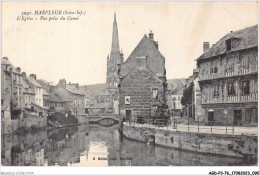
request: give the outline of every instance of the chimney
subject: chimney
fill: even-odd
[[[21,72],[21,68],[19,67],[17,67],[16,70],[20,73]]]
[[[64,77],[63,79],[61,79],[60,78],[59,83],[62,87],[66,88],[66,81]]]
[[[197,78],[198,74],[199,74],[199,70],[197,69],[193,69],[193,77],[196,78]]]
[[[155,41],[154,43],[157,49],[158,49],[158,41]]]
[[[204,42],[203,45],[203,53],[206,53],[209,49],[210,45],[209,42]]]
[[[152,40],[154,40],[154,35],[152,31],[150,29],[149,38]]]
[[[121,65],[124,61],[124,55],[122,50],[121,48],[120,57],[120,63]]]
[[[30,77],[34,79],[35,81],[37,78],[35,74],[34,74],[30,74]]]
[[[22,72],[22,77],[25,78],[26,78],[26,73],[24,72]]]
[[[79,85],[80,84],[76,83],[76,88],[79,89]]]
[[[145,68],[147,65],[147,56],[142,56],[144,57],[136,57],[137,67],[141,68]]]
[[[55,88],[55,86],[51,85],[50,88],[50,93],[53,93]]]

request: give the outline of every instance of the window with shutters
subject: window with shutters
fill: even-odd
[[[219,96],[219,85],[214,85],[213,88],[214,98],[220,97]]]
[[[242,94],[244,95],[248,95],[249,93],[249,81],[242,81]]]
[[[234,82],[230,82],[229,84],[228,82],[228,96],[236,95],[235,94],[235,83]]]
[[[153,88],[153,92],[152,90],[153,94],[153,99],[158,99],[158,89],[157,88]]]
[[[227,40],[226,41],[226,50],[229,51],[232,49],[232,41],[233,40],[229,39]]]

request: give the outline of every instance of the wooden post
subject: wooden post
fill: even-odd
[[[211,134],[212,132],[212,121],[211,123]]]
[[[226,119],[226,135],[227,133],[227,117]]]
[[[189,118],[188,120],[188,132],[189,130]]]
[[[232,122],[232,134],[234,134],[234,122]]]

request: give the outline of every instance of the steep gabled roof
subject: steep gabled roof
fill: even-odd
[[[2,58],[1,61],[1,65],[12,65],[10,61],[7,59]]]
[[[24,89],[24,93],[31,94],[35,94],[35,89],[30,87],[27,83],[27,82],[23,80],[22,83]]]
[[[84,93],[83,92],[72,85],[67,84],[66,86],[66,90],[67,90],[72,93],[75,94],[80,95],[84,95]]]
[[[46,96],[50,95],[45,89],[41,89],[43,90],[43,95],[47,95]]]
[[[70,93],[80,95],[84,95],[84,91],[81,90],[76,88],[74,85],[66,84],[65,88],[64,86],[62,86],[59,82],[56,86],[62,87],[63,88],[70,92]]]
[[[42,87],[37,81],[32,78],[28,76],[26,77],[28,81],[36,87],[42,88]]]
[[[258,25],[257,25],[233,32],[227,34],[223,37],[215,44],[205,53],[201,55],[197,60],[196,58],[197,62],[199,60],[205,59],[223,54],[226,52],[226,40],[231,39],[232,39],[236,40],[235,44],[232,47],[231,51],[236,51],[254,47],[257,47],[258,45]]]
[[[64,102],[62,98],[59,96],[54,94],[50,94],[49,99],[50,102]]]
[[[37,79],[37,81],[49,95],[51,91],[50,92],[51,87],[50,83],[49,83],[46,81],[41,79]]]
[[[122,80],[120,84],[122,84],[126,78],[127,80],[128,78],[131,74],[131,73],[136,71],[136,74],[138,78],[140,74],[143,75],[142,72],[144,72],[146,76],[145,77],[143,76],[141,77],[147,79],[151,81],[152,81],[152,79],[156,80],[160,82],[162,82],[162,80],[154,73],[153,72],[153,71],[146,66],[141,66],[143,67],[137,66],[135,67],[129,72],[128,73]],[[149,73],[150,71],[150,75],[146,73]]]
[[[157,48],[154,41],[149,38],[145,35],[144,35],[140,42],[138,44],[128,58],[121,66],[119,70],[120,70],[120,77],[124,77],[125,76],[137,65],[136,60],[137,56],[138,57],[148,56],[147,65],[153,72],[159,76],[163,76],[164,71],[164,67],[161,67],[159,66],[165,63],[160,64],[160,62],[164,62],[164,57]],[[160,60],[157,59],[160,58]],[[162,74],[162,75],[159,74],[163,73]]]
[[[87,85],[80,86],[80,90],[85,92],[87,94],[92,96],[93,97],[94,97],[101,94],[102,91],[106,90],[106,85],[104,82],[103,84]]]

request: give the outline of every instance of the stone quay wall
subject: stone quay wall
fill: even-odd
[[[227,156],[243,158],[252,159],[256,159],[258,151],[258,136],[237,135],[223,134],[202,133],[188,132],[178,132],[170,130],[164,129],[158,129],[152,128],[131,126],[127,124],[123,124],[123,128],[122,132],[125,137],[131,139],[147,143],[149,141],[153,141],[155,144],[167,147],[174,148],[203,153],[223,155]]]
[[[31,117],[27,117],[29,118],[18,119],[14,119],[7,122],[8,121],[2,121],[2,128],[3,126],[2,134],[6,134],[15,132],[19,127],[25,127],[29,128],[34,125],[38,127],[46,127],[47,125],[47,118],[45,117],[37,117],[33,118]]]

